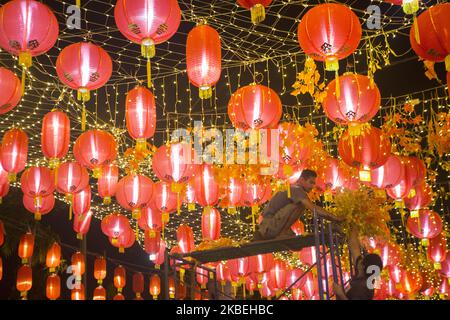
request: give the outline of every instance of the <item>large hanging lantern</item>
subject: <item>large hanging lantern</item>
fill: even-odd
[[[112,62],[111,58],[107,52],[99,46],[89,42],[80,42],[69,45],[60,52],[56,62],[56,71],[61,82],[78,92],[77,98],[84,102],[90,100],[90,91],[98,89],[108,82],[112,74]],[[84,131],[85,121],[85,113],[83,113],[82,126]]]
[[[143,209],[141,213],[141,217],[138,221],[139,227],[149,234],[150,237],[154,236],[156,232],[157,231],[161,230],[161,229],[163,225],[161,212],[155,208],[149,205]]]
[[[326,197],[330,197],[330,191],[333,191],[339,188],[344,186],[345,178],[345,173],[340,164],[338,160],[330,157],[325,160],[325,162],[318,172],[320,172],[319,176],[323,182],[324,186],[327,191]]]
[[[361,132],[361,134],[357,136],[352,136],[348,129],[343,133],[338,144],[338,152],[344,162],[349,165],[360,169],[360,180],[371,182],[370,170],[380,167],[386,163],[391,153],[391,144],[388,138],[385,137],[380,129],[369,126]]]
[[[151,70],[150,59],[155,56],[155,45],[162,43],[170,39],[177,32],[181,19],[181,12],[177,0],[167,0],[163,1],[153,0],[118,0],[115,6],[114,15],[116,24],[120,32],[128,39],[133,42],[141,45],[141,55],[147,59],[147,66],[148,86],[151,87]]]
[[[381,96],[377,86],[372,81],[369,77],[362,75],[351,73],[347,73],[342,76],[330,82],[326,89],[327,94],[322,104],[325,113],[329,119],[338,124],[343,125],[348,125],[350,130],[358,130],[358,124],[369,122],[377,113],[380,110]],[[340,95],[336,96],[336,89],[337,85],[340,89]]]
[[[90,210],[91,204],[91,190],[90,186],[87,186],[86,188],[73,195],[72,206],[73,204],[73,213],[77,215],[84,215]]]
[[[395,155],[391,154],[385,164],[379,167],[374,169],[370,171],[371,179],[371,184],[381,189],[387,188],[391,188],[399,183],[404,175],[404,166],[400,158]]]
[[[18,250],[18,256],[22,259],[22,263],[24,264],[28,263],[33,254],[34,248],[35,239],[34,235],[30,232],[27,233],[22,235],[20,239]]]
[[[165,225],[165,223],[169,222],[169,213],[175,212],[180,205],[181,204],[177,202],[180,198],[177,193],[172,192],[170,184],[163,181],[160,181],[154,184],[154,194],[152,200],[152,207],[162,212],[162,221]]]
[[[405,172],[406,178],[411,186],[413,188],[417,186],[425,180],[427,171],[424,161],[416,157],[413,157],[409,156],[411,157],[404,157],[403,160],[404,160]]]
[[[243,191],[241,200],[241,204],[252,208],[252,226],[254,232],[256,229],[256,221],[259,210],[259,205],[263,203],[270,196],[271,192],[271,186],[267,184],[263,181],[248,181],[244,184]]]
[[[111,204],[111,199],[115,194],[119,177],[119,170],[116,164],[106,164],[101,167],[101,174],[98,180],[97,187],[98,185],[98,193],[101,198],[103,198],[103,204]]]
[[[194,236],[192,228],[186,225],[183,224],[178,227],[177,232],[176,231],[178,245],[182,254],[183,252],[184,254],[189,253],[194,250]]]
[[[362,31],[360,22],[356,14],[347,6],[340,4],[327,4],[314,5],[301,19],[298,29],[298,38],[300,46],[307,55],[318,61],[325,61],[327,71],[336,71],[340,68],[338,61],[345,58],[354,52],[357,48],[361,39]]]
[[[103,218],[101,224],[101,229],[104,234],[114,242],[116,242],[120,235],[121,235],[127,230],[131,229],[129,221],[127,217],[121,214],[117,213],[113,213]]]
[[[415,188],[415,194],[414,196],[410,198],[406,198],[405,201],[406,208],[411,209],[411,214],[413,214],[412,212],[417,212],[417,210],[424,208],[430,205],[433,199],[433,194],[432,190],[430,186],[424,182],[423,182]]]
[[[438,270],[441,269],[441,262],[442,262],[446,259],[447,251],[447,239],[445,234],[441,233],[439,235],[431,239],[430,239],[428,248],[427,249],[427,253],[428,259],[432,261],[434,264],[434,268]]]
[[[420,209],[419,212],[418,217],[415,218],[410,216],[407,221],[407,230],[413,235],[418,238],[422,239],[422,244],[427,247],[429,243],[429,239],[433,238],[439,235],[442,231],[442,219],[438,214],[433,211],[426,209]]]
[[[127,93],[126,99],[125,112],[126,123],[128,131],[131,137],[136,140],[136,150],[145,150],[147,144],[146,140],[154,136],[156,128],[156,105],[153,93],[145,87],[138,86]]]
[[[159,247],[160,248],[158,253],[154,256],[156,257],[150,257],[155,259],[149,259],[155,264],[155,268],[158,269],[159,269],[162,264],[164,263],[165,259],[165,253],[167,248],[166,243],[163,239],[161,239]]]
[[[32,287],[32,270],[30,266],[28,265],[23,265],[18,269],[17,274],[16,287],[17,289],[20,293],[22,299],[25,300],[27,299],[27,293]]]
[[[256,25],[256,24],[260,23],[265,20],[265,8],[269,6],[272,2],[272,0],[237,0],[237,3],[242,7],[251,11],[251,19],[252,23]]]
[[[116,198],[118,202],[123,208],[127,210],[131,210],[133,218],[138,219],[141,215],[141,210],[148,205],[152,198],[154,186],[152,180],[142,175],[129,175],[124,177],[118,182],[116,192]]]
[[[38,221],[41,220],[42,215],[45,215],[49,213],[53,210],[55,203],[55,199],[52,193],[46,196],[37,197],[33,197],[26,194],[24,194],[23,199],[23,204],[26,210],[34,214],[34,218]]]
[[[8,172],[8,180],[13,183],[16,179],[16,175],[24,169],[27,161],[28,151],[28,137],[26,133],[21,129],[11,129],[6,131],[3,137],[1,147],[0,158],[3,169]]]
[[[198,204],[204,207],[213,206],[217,204],[219,199],[219,184],[216,180],[214,174],[214,169],[212,165],[207,164],[203,164],[200,168],[198,174],[195,178],[194,182],[195,194],[196,199]]]
[[[274,262],[273,268],[270,270],[269,275],[269,280],[274,288],[279,293],[286,287],[287,275],[288,275],[287,271],[287,267],[285,262],[277,258]]]
[[[56,274],[52,274],[47,277],[46,286],[46,297],[50,300],[55,300],[59,298],[60,297],[61,289],[61,282],[60,277]]]
[[[93,215],[91,209],[84,214],[83,215],[75,214],[74,216],[73,225],[73,229],[74,231],[77,235],[77,239],[82,240],[84,236],[88,233]]]
[[[190,82],[199,88],[199,95],[201,99],[209,99],[212,95],[212,87],[219,81],[221,73],[221,44],[219,35],[215,29],[205,24],[197,26],[190,31],[187,38],[186,51],[186,58],[187,72]]]
[[[228,208],[228,213],[231,214],[235,214],[236,212],[236,207],[240,205],[243,191],[244,184],[242,180],[238,178],[233,177],[229,177],[227,180],[227,185],[225,186],[225,190],[223,195],[223,199],[225,199],[225,202]]]
[[[2,90],[2,95],[0,98],[0,115],[8,112],[12,110],[20,101],[22,96],[21,89],[21,83],[15,74],[6,68],[0,67],[0,87]]]
[[[152,261],[155,260],[157,254],[159,253],[161,244],[161,235],[159,231],[155,231],[154,233],[145,233],[144,238],[144,248],[145,252],[149,255],[149,259]]]
[[[202,218],[202,234],[203,240],[216,240],[220,238],[221,228],[221,217],[220,213],[217,209],[212,207],[208,207],[203,211]]]
[[[112,162],[117,156],[117,144],[113,135],[105,131],[94,129],[95,130],[90,130],[81,134],[75,142],[73,151],[75,158],[79,163],[93,171],[93,175],[95,178],[99,178],[101,174],[101,169],[102,165]]]
[[[40,197],[44,197],[49,195],[54,192],[55,187],[54,178],[53,174],[49,168],[43,167],[31,167],[26,169],[22,175],[20,180],[21,184],[21,188],[24,194],[34,198],[38,201]]]
[[[66,156],[69,150],[70,138],[70,119],[65,113],[57,109],[54,109],[45,115],[42,121],[41,140],[41,147],[44,155],[50,162],[50,167],[53,168],[58,167],[60,160],[65,156]]]
[[[282,115],[282,104],[280,98],[274,90],[265,86],[254,83],[239,89],[234,93],[232,95],[228,104],[228,115],[234,127],[245,130],[250,129],[259,129],[276,127]]]
[[[411,28],[410,33],[410,41],[413,49],[419,57],[425,60],[437,62],[445,61],[446,70],[450,72],[450,49],[447,44],[450,42],[450,22],[448,18],[450,14],[450,3],[441,3],[431,7],[419,15],[416,22],[416,26]]]
[[[125,249],[129,248],[133,246],[136,240],[135,234],[132,228],[126,228],[122,234],[120,234],[116,240],[109,238],[110,244],[119,249],[119,253],[124,253]]]
[[[260,283],[262,274],[268,272],[272,269],[274,260],[273,254],[272,253],[269,253],[265,254],[261,254],[254,256],[249,257],[249,267],[251,272],[257,274],[257,278],[259,284]]]
[[[45,5],[37,1],[31,0],[14,0],[6,3],[0,9],[0,47],[9,52],[19,57],[19,64],[23,67],[22,80],[22,91],[24,90],[26,69],[31,67],[32,63],[32,57],[41,55],[45,53],[53,47],[57,40],[59,32],[59,27],[57,19],[51,10]]]

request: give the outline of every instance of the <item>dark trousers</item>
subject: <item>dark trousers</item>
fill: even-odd
[[[292,225],[300,216],[303,211],[299,205],[293,204],[288,204],[274,214],[270,216],[264,216],[262,221],[258,228],[258,232],[259,232],[262,238],[266,240],[275,238],[284,232],[290,229]]]

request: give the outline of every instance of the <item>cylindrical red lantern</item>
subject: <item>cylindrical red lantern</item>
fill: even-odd
[[[274,265],[273,267],[270,271],[269,277],[269,281],[271,282],[273,287],[277,290],[281,290],[285,288],[286,287],[287,275],[287,267],[285,262],[281,260],[277,259],[274,261]]]
[[[144,248],[145,252],[149,255],[149,259],[152,261],[155,260],[157,254],[159,253],[161,244],[161,236],[159,231],[155,231],[152,233],[145,233],[144,238]]]
[[[41,147],[44,155],[50,162],[50,168],[58,167],[60,159],[67,155],[69,150],[70,138],[70,130],[71,130],[69,117],[63,112],[57,109],[55,109],[45,115],[42,121],[41,138]]]
[[[445,234],[441,233],[439,235],[431,239],[430,239],[428,248],[427,249],[427,255],[430,261],[431,260],[434,264],[434,266],[437,270],[441,269],[441,262],[442,262],[446,259],[447,249],[447,240]]]
[[[144,291],[144,277],[142,273],[140,272],[138,272],[133,274],[132,288],[134,293],[136,294],[136,299],[139,299]]]
[[[48,168],[44,167],[31,167],[26,169],[22,175],[20,180],[21,184],[21,188],[24,194],[34,198],[38,198],[48,196],[53,192],[55,188],[54,177],[52,172]]]
[[[119,249],[119,253],[124,253],[125,249],[129,248],[133,246],[136,240],[134,231],[130,228],[126,229],[125,229],[123,233],[119,235],[117,239],[109,238],[111,244]]]
[[[27,161],[28,151],[28,137],[26,133],[21,129],[11,129],[6,131],[3,137],[2,142],[0,156],[0,160],[2,164],[3,169],[9,173],[8,178],[10,182],[15,181],[17,173],[21,172],[25,167]]]
[[[265,86],[257,84],[252,84],[239,89],[234,93],[233,93],[228,104],[228,115],[234,127],[245,130],[250,128],[253,129],[274,128],[278,123],[282,114],[282,104],[280,98],[274,90]]]
[[[82,277],[82,276],[85,272],[85,259],[84,255],[80,252],[77,252],[73,254],[71,258],[71,262],[72,272],[75,277],[77,284],[80,284]]]
[[[42,215],[45,215],[49,213],[53,210],[55,203],[55,199],[52,193],[48,195],[43,197],[31,197],[25,194],[23,197],[23,202],[25,209],[34,214],[35,220],[41,220]]]
[[[156,209],[151,206],[148,206],[143,209],[141,213],[141,217],[138,221],[139,227],[145,231],[150,235],[154,234],[154,232],[161,230],[161,229],[163,225],[162,219],[162,215],[160,211]]]
[[[49,267],[49,272],[51,273],[55,272],[55,269],[60,265],[61,257],[61,249],[60,245],[56,242],[54,242],[50,247],[47,252],[46,257],[46,265],[48,269]]]
[[[149,259],[155,264],[156,268],[158,268],[164,263],[165,259],[165,252],[167,247],[165,241],[161,239],[160,241],[159,248],[159,252],[155,255],[154,259]],[[153,258],[152,256],[151,258]]]
[[[187,38],[186,51],[186,58],[187,72],[190,82],[199,88],[199,95],[201,99],[209,99],[212,95],[212,87],[219,81],[221,73],[221,44],[218,32],[210,26],[205,24],[197,26],[190,31]]]
[[[330,71],[337,71],[339,68],[338,60],[345,58],[354,52],[357,48],[361,39],[362,31],[360,22],[356,14],[346,5],[330,3],[313,6],[301,19],[298,29],[298,41],[305,54],[311,57],[315,60],[326,62],[326,69]]]
[[[440,216],[436,212],[426,209],[421,209],[418,213],[418,217],[409,217],[407,221],[407,229],[410,233],[418,238],[422,239],[422,244],[428,247],[429,239],[433,238],[439,235],[442,231],[442,220]]]
[[[101,167],[101,174],[98,180],[97,187],[98,185],[98,193],[101,198],[103,198],[103,204],[111,204],[111,199],[115,194],[119,177],[119,170],[116,164],[106,164]]]
[[[251,19],[252,23],[256,25],[257,24],[265,20],[265,8],[271,4],[273,0],[237,0],[237,3],[242,7],[251,11]]]
[[[21,259],[23,264],[28,263],[29,259],[33,256],[35,238],[33,234],[30,232],[27,233],[22,235],[20,239],[18,251],[18,254]]]
[[[232,177],[231,176],[228,180],[224,190],[223,199],[225,199],[225,202],[228,207],[228,213],[232,214],[236,213],[236,208],[241,202],[244,184],[242,180],[238,178]]]
[[[448,279],[450,279],[450,251],[447,250],[446,257],[445,259],[441,264],[440,274]],[[450,280],[448,280],[449,281],[450,283]]]
[[[0,88],[2,88],[2,95],[0,98],[0,114],[4,114],[12,110],[20,101],[22,96],[21,89],[21,83],[17,76],[12,72],[6,68],[0,67]]]
[[[61,282],[60,277],[56,274],[52,274],[47,277],[46,288],[46,297],[50,300],[55,300],[59,298],[60,297],[61,289]]]
[[[138,86],[127,93],[125,109],[126,123],[128,131],[131,137],[136,140],[136,148],[139,150],[145,150],[147,144],[146,140],[154,136],[156,128],[156,105],[153,93],[145,87]]]
[[[90,130],[81,134],[75,142],[73,151],[75,158],[79,163],[93,171],[93,175],[95,178],[99,178],[101,174],[101,169],[102,165],[112,162],[117,156],[117,145],[113,135],[106,131],[94,129],[95,130]]]
[[[424,162],[420,159],[416,157],[405,157],[403,158],[404,162],[406,179],[407,179],[409,184],[413,189],[425,180],[427,171]]]
[[[98,257],[97,256],[94,262],[94,278],[96,279],[98,284],[101,285],[107,274],[106,263],[106,259],[102,256]]]
[[[178,245],[182,253],[189,253],[194,250],[195,243],[194,242],[194,236],[192,228],[186,225],[183,224],[178,227],[177,232],[176,231]]]
[[[195,269],[196,275],[196,279],[197,283],[201,286],[202,289],[206,289],[206,286],[209,280],[209,274],[208,270],[198,267]]]
[[[381,99],[380,93],[376,84],[372,83],[370,78],[366,76],[352,73],[348,73],[330,82],[326,89],[327,94],[322,104],[325,113],[329,119],[338,124],[352,126],[369,122],[377,113],[380,107]],[[341,93],[338,98],[336,94],[336,88],[338,80]]]
[[[205,207],[208,206],[213,206],[217,204],[219,199],[219,185],[215,178],[214,173],[214,169],[212,165],[207,164],[203,164],[200,168],[197,175],[194,180],[195,196],[198,204]]]
[[[91,189],[89,185],[86,188],[73,195],[72,203],[73,207],[73,213],[76,215],[85,215],[90,210],[91,206]]]
[[[22,265],[18,270],[17,274],[16,287],[19,292],[20,292],[22,299],[26,300],[27,294],[27,293],[32,287],[32,270],[30,266],[28,265]]]
[[[202,216],[202,232],[203,240],[216,240],[220,238],[221,228],[221,216],[219,211],[216,208],[210,207],[204,209]]]
[[[158,274],[153,274],[150,279],[149,290],[150,295],[152,295],[152,296],[155,301],[158,297],[160,293],[161,282]]]
[[[112,74],[112,61],[108,53],[99,46],[89,42],[80,42],[69,45],[60,52],[56,62],[56,71],[61,82],[78,92],[78,100],[86,101],[90,100],[90,91],[98,89],[108,82]]]
[[[116,194],[116,198],[118,202],[124,209],[132,211],[132,215],[134,219],[139,219],[141,215],[141,210],[148,205],[152,198],[154,188],[153,183],[151,179],[145,176],[141,175],[127,175],[120,180],[117,185]]]
[[[93,215],[91,210],[89,210],[84,214],[75,214],[74,216],[73,225],[73,229],[77,234],[77,239],[82,240],[84,235],[88,233],[90,226],[90,224],[92,219],[92,215]]]
[[[152,207],[161,212],[162,212],[162,219],[163,223],[167,223],[169,220],[169,213],[175,212],[177,210],[178,202],[177,202],[179,198],[177,193],[172,192],[170,184],[163,181],[160,181],[154,184],[154,190],[152,202]]]
[[[101,228],[103,233],[114,241],[117,241],[118,237],[123,234],[126,230],[131,229],[129,221],[127,217],[118,213],[114,213],[105,217],[104,217],[101,223]]]
[[[114,273],[114,285],[117,289],[118,293],[121,293],[126,284],[126,271],[124,267],[119,265],[119,266],[115,268]]]
[[[86,300],[85,299],[85,289],[83,284],[81,283],[80,283],[76,285],[74,289],[72,289],[71,294],[71,300],[78,301]]]
[[[339,188],[344,186],[345,178],[345,174],[338,160],[333,158],[327,158],[324,163],[322,168],[319,169],[321,179],[323,180],[324,186],[325,188],[333,191]]]
[[[437,62],[445,61],[447,71],[450,71],[450,49],[447,44],[450,42],[450,23],[448,18],[450,14],[450,3],[441,3],[431,7],[419,15],[416,22],[417,26],[411,27],[410,34],[410,38],[411,46],[418,56],[425,60]]]

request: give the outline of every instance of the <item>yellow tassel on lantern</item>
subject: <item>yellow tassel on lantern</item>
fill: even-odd
[[[324,193],[324,200],[327,202],[332,202],[333,198],[333,194],[332,194],[331,190],[326,190]]]
[[[78,240],[82,240],[83,238],[83,234],[79,233],[77,233],[77,238]]]
[[[256,25],[256,24],[260,23],[265,20],[265,7],[261,4],[257,4],[250,8],[251,14],[251,19],[252,23]]]
[[[34,214],[34,218],[36,221],[40,221],[42,216],[41,217],[41,213],[37,212]]]
[[[211,87],[206,85],[203,85],[199,87],[199,95],[200,99],[208,99],[212,97],[212,89]]]
[[[137,241],[139,238],[139,228],[138,223],[136,223],[135,230],[135,237]]]
[[[330,57],[325,60],[325,67],[326,71],[338,71],[339,69],[339,62],[337,58],[333,57]]]
[[[336,98],[339,99],[340,97],[340,86],[339,73],[337,69],[335,72],[335,79],[336,83],[335,90]]]
[[[146,66],[147,70],[147,86],[148,88],[152,88],[151,75],[151,62],[150,58],[147,58],[147,62]]]
[[[412,210],[410,213],[410,217],[413,218],[418,218],[419,216],[419,211],[417,210]]]
[[[429,239],[425,238],[421,240],[421,242],[422,246],[427,247],[429,246]]]
[[[149,228],[148,233],[149,238],[154,238],[156,237],[156,233],[155,230],[151,229],[150,230]]]
[[[90,100],[90,90],[89,90],[85,88],[81,88],[77,90],[77,100],[84,102],[86,102]]]
[[[76,5],[79,9],[81,6],[81,0],[76,0]]]
[[[195,203],[188,203],[188,211],[190,212],[194,211],[196,207],[195,208]]]
[[[167,224],[168,223],[170,219],[169,217],[169,213],[165,212],[163,212],[162,215],[162,220],[163,224]]]
[[[243,298],[245,301],[246,297],[246,290],[245,283],[242,284],[243,294]]]
[[[112,203],[111,202],[112,200],[110,196],[105,196],[103,199],[103,203],[104,205],[108,205]]]
[[[185,270],[184,268],[180,268],[180,282],[183,283],[184,283]]]
[[[133,208],[132,213],[132,218],[135,219],[140,219],[141,217],[141,209],[139,208]]]
[[[434,269],[437,270],[441,270],[441,263],[439,262],[435,262],[434,265]]]
[[[146,151],[147,147],[147,142],[145,138],[140,138],[136,139],[136,150],[140,152]]]
[[[71,222],[72,218],[72,214],[73,216],[72,211],[73,213],[72,203],[70,203],[69,208],[69,219]]]
[[[290,198],[291,198],[291,187],[289,181],[286,181],[287,197]]]
[[[26,70],[32,66],[32,57],[31,53],[27,52],[23,52],[19,53],[19,65],[23,66],[22,67],[21,87],[22,95],[22,97],[25,91],[26,75]]]
[[[82,113],[81,126],[81,130],[84,131],[86,130],[86,108],[84,104],[83,106]]]
[[[403,209],[404,207],[404,201],[401,199],[397,199],[396,201],[395,199],[394,207],[397,209]]]
[[[119,249],[119,253],[124,253],[125,251],[124,247],[120,247]]]
[[[371,182],[371,174],[370,170],[366,168],[362,168],[359,172],[359,175],[360,181],[365,182]]]
[[[101,177],[102,171],[101,167],[96,167],[93,169],[93,173],[92,175],[95,179],[99,179]]]
[[[16,181],[17,175],[16,177],[16,173],[10,172],[12,173],[8,173],[8,182],[12,183]]]
[[[181,213],[181,206],[180,193],[177,193],[177,215],[180,215]]]
[[[236,214],[237,210],[236,212],[236,207],[232,206],[228,207],[227,210],[228,214],[232,215]]]
[[[259,210],[259,209],[258,205],[253,205],[252,208],[252,229],[254,233],[256,230],[256,215],[258,214]]]

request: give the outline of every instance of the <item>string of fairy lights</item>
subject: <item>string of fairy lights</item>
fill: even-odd
[[[182,23],[176,35],[168,41],[157,46],[157,56],[152,60],[153,88],[158,110],[157,133],[149,142],[158,146],[169,137],[174,128],[191,126],[194,120],[203,120],[205,128],[226,128],[231,126],[226,111],[228,99],[235,90],[249,83],[248,78],[271,87],[277,85],[281,99],[289,98],[295,75],[303,68],[305,57],[298,44],[297,27],[300,19],[309,8],[322,1],[291,0],[276,1],[267,9],[265,22],[256,26],[249,21],[249,12],[237,5],[235,1],[180,0],[179,4],[182,10]],[[70,116],[72,128],[71,147],[81,132],[81,104],[75,100],[73,92],[62,85],[56,75],[55,62],[58,55],[65,46],[84,40],[92,41],[101,45],[111,56],[114,63],[114,72],[109,82],[102,88],[92,94],[91,100],[86,104],[88,112],[87,123],[89,128],[95,127],[111,131],[118,140],[121,154],[135,144],[126,134],[124,111],[125,94],[137,84],[145,81],[145,61],[140,55],[140,47],[126,40],[119,32],[114,21],[114,1],[100,0],[84,1],[81,11],[82,17],[82,30],[70,30],[65,25],[67,7],[73,5],[73,1],[42,1],[52,7],[60,23],[60,36],[53,50],[33,60],[33,65],[28,71],[26,92],[19,106],[0,118],[0,134],[14,126],[20,126],[28,133],[30,141],[28,166],[45,163],[41,152],[40,135],[42,117],[54,107],[60,108]],[[202,18],[220,33],[222,48],[222,78],[209,101],[197,99],[197,89],[190,85],[186,74],[185,57],[187,32]],[[373,47],[381,44],[396,45],[395,38],[408,38],[413,17],[403,14],[401,7],[378,0],[367,1],[367,5],[374,4],[380,6],[382,29],[376,30],[365,28],[369,13],[359,7],[360,0],[345,1],[358,16],[364,31],[361,43],[357,51],[346,60],[354,72],[367,73],[367,60]],[[387,112],[402,105],[407,98],[419,98],[422,102],[423,125],[433,112],[444,111],[449,103],[445,85],[440,85],[427,91],[413,92],[403,96],[383,98],[383,105],[376,121],[381,121]],[[302,122],[310,121],[316,123],[320,138],[330,147],[329,152],[336,154],[334,147],[335,141],[324,135],[335,125],[313,103],[297,95],[291,104],[283,104],[284,116]],[[165,234],[170,248],[175,242],[175,229],[181,222],[193,227],[196,238],[200,238],[200,209],[190,213],[184,208],[180,216],[173,214]],[[251,233],[251,226],[237,215],[222,214],[222,236],[234,239],[243,239]],[[116,203],[106,206],[99,204],[98,197],[94,197],[91,207],[95,217],[100,219],[109,213],[116,211],[126,214]],[[404,63],[413,59],[410,48],[395,48],[391,54],[391,65]],[[20,73],[17,60],[6,52],[0,50],[0,65],[8,67],[16,73]],[[437,2],[429,0],[420,2],[422,10]],[[439,209],[442,216],[450,213],[443,201]],[[125,169],[126,159],[120,156],[117,161],[120,168]],[[156,180],[148,165],[144,173]],[[330,79],[323,70],[322,79]],[[58,200],[65,201],[64,197],[57,195]]]

